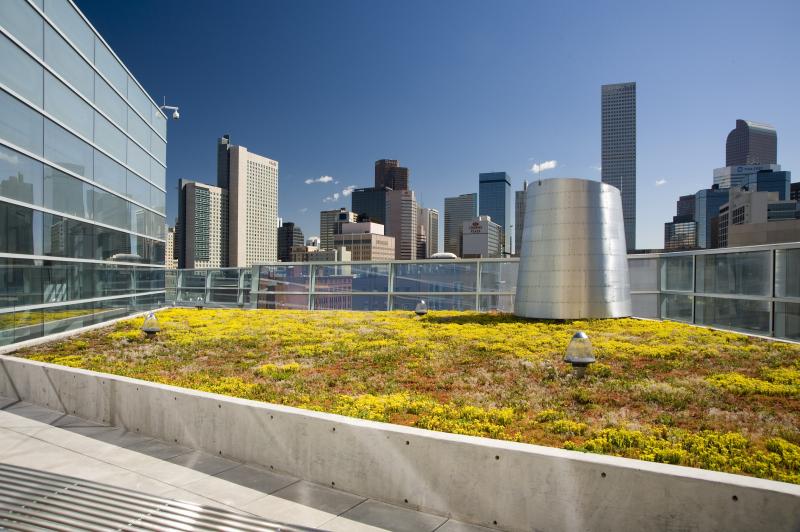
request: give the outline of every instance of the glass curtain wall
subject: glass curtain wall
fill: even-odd
[[[166,189],[166,117],[70,0],[3,0],[0,4],[0,345],[10,343],[99,322],[163,304]]]

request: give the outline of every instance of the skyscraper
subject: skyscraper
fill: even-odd
[[[462,247],[461,240],[463,223],[472,220],[478,216],[478,193],[461,194],[456,197],[445,198],[444,205],[444,251],[448,253],[452,253],[460,257],[462,254]]]
[[[228,191],[222,188],[192,181],[181,179],[179,183],[179,232],[181,239],[178,246],[178,268],[216,268],[228,266],[228,212],[229,206]]]
[[[352,212],[356,213],[359,217],[365,217],[376,223],[382,224],[386,224],[386,197],[387,189],[370,187],[368,188],[355,189],[351,194]]]
[[[340,233],[340,228],[343,223],[354,223],[357,219],[357,214],[344,208],[322,211],[320,213],[320,227],[319,246],[321,250],[334,250],[334,236]]]
[[[218,144],[218,184],[227,182],[229,199],[228,248],[228,267],[248,267],[257,263],[277,261],[278,195],[279,166],[277,161],[250,152],[244,147],[230,144],[230,139],[224,136]],[[223,162],[227,155],[227,165]]]
[[[519,256],[521,252],[522,239],[526,206],[526,201],[525,201],[528,184],[527,179],[523,183],[523,190],[515,192],[515,224],[514,229],[515,239],[514,254]]]
[[[439,214],[438,210],[430,208],[419,207],[417,220],[418,230],[418,248],[417,259],[428,258],[439,251],[438,242],[438,232]]]
[[[293,246],[300,246],[304,245],[304,236],[301,228],[292,222],[284,222],[278,229],[278,261],[287,262],[291,261],[292,249]]]
[[[385,231],[387,236],[395,237],[395,254],[397,260],[415,260],[417,256],[417,224],[418,207],[413,190],[386,190],[386,218]]]
[[[374,185],[376,189],[390,188],[394,190],[407,190],[409,181],[409,170],[405,167],[400,167],[397,160],[382,159],[375,162],[375,176]]]
[[[747,120],[737,119],[735,129],[731,130],[727,137],[726,146],[726,166],[769,164],[777,164],[777,136],[776,131],[772,126]]]
[[[479,193],[478,197],[479,203],[478,214],[490,216],[492,222],[499,225],[502,231],[501,246],[501,254],[510,254],[513,240],[511,184],[509,175],[505,172],[479,173]]]
[[[4,1],[0,1],[0,79],[0,231],[0,252],[6,254],[0,274],[0,346],[123,316],[137,310],[162,307],[165,297],[164,279],[167,127],[167,118],[107,43],[72,2]]]
[[[602,149],[601,164],[602,181],[618,188],[621,191],[627,250],[633,250],[636,246],[636,82],[603,85],[601,89],[602,111],[601,145]]]
[[[230,171],[230,134],[225,134],[217,141],[217,186],[221,188],[228,189],[229,187]]]

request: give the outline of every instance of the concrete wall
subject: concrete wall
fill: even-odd
[[[719,531],[800,530],[800,486],[734,475],[523,444],[441,433],[368,421],[233,398],[4,356],[0,360],[0,396],[13,397],[89,419],[125,427],[132,431],[242,461],[250,462],[360,495],[492,527],[513,530],[575,531],[676,530]]]

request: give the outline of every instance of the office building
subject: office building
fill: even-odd
[[[515,236],[513,254],[518,257],[521,252],[522,239],[523,235],[524,223],[526,204],[526,196],[528,185],[527,179],[523,183],[523,189],[515,192],[515,213],[514,234]]]
[[[790,195],[789,199],[800,202],[800,182],[796,182],[798,183],[791,183],[790,188]]]
[[[667,251],[681,251],[697,249],[697,222],[692,220],[684,221],[674,221],[680,218],[676,216],[673,222],[669,222],[665,223],[664,234],[664,249]]]
[[[397,160],[382,159],[375,162],[374,187],[378,189],[390,188],[394,190],[407,190],[409,182],[409,170],[405,167],[400,167]]]
[[[472,220],[462,223],[462,249],[464,258],[485,258],[500,257],[502,250],[502,240],[503,232],[501,226],[493,222],[489,216],[482,215]]]
[[[694,193],[689,195],[680,196],[676,206],[676,214],[679,219],[683,221],[694,220],[696,204],[696,199]]]
[[[695,195],[695,220],[697,223],[697,248],[709,248],[716,247],[715,243],[717,239],[717,232],[714,227],[715,222],[713,219],[718,217],[720,207],[729,201],[729,189],[722,189],[715,186],[710,189],[705,189],[698,191]]]
[[[734,188],[730,192],[730,200],[719,209],[719,247],[730,247],[788,242],[796,242],[800,237],[800,213],[797,202],[789,200],[780,200],[777,192],[760,192]]]
[[[619,189],[622,195],[623,211],[627,250],[636,249],[636,82],[623,83],[603,85],[601,89],[602,110],[601,143],[601,166],[602,182],[607,183]]]
[[[777,136],[776,131],[772,126],[747,120],[737,119],[735,129],[731,130],[727,137],[726,144],[726,166],[772,164],[777,164]]]
[[[324,262],[347,261],[351,260],[351,253],[341,246],[327,250],[320,250],[312,246],[293,246],[291,250],[291,262]]]
[[[722,188],[746,187],[750,190],[755,191],[767,192],[771,191],[778,192],[782,201],[789,198],[791,182],[791,171],[782,171],[780,165],[774,164],[765,164],[763,165],[743,165],[720,168],[714,169],[714,184]]]
[[[358,216],[382,224],[386,223],[386,197],[387,189],[371,188],[362,188],[353,190],[351,197],[352,211]]]
[[[301,228],[292,222],[284,222],[278,229],[278,260],[284,262],[288,262],[292,260],[292,248],[295,246],[304,246],[304,236]]]
[[[510,254],[512,249],[513,235],[513,219],[511,195],[511,185],[510,176],[505,172],[479,173],[479,193],[478,197],[479,203],[478,214],[482,216],[489,216],[494,223],[500,225],[502,233],[501,242],[501,254]]]
[[[179,181],[179,220],[181,239],[178,256],[178,268],[216,268],[228,266],[228,245],[229,239],[228,230],[229,206],[228,191],[222,188],[193,181],[183,179]]]
[[[168,227],[166,234],[165,259],[165,267],[168,269],[178,269],[178,256],[175,235],[175,227]]]
[[[350,261],[370,261],[391,260],[395,259],[395,237],[384,235],[384,225],[371,222],[359,222],[342,225],[342,233],[334,236],[335,246],[345,248],[351,255]]]
[[[0,168],[0,304],[0,344],[16,342],[123,316],[135,310],[158,307],[164,302],[166,133],[167,123],[165,115],[79,10],[70,2],[1,1],[0,10]]]
[[[387,235],[395,238],[395,259],[400,260],[415,260],[417,256],[417,223],[418,207],[413,190],[386,190],[386,218],[385,231]]]
[[[456,197],[445,198],[444,203],[444,251],[458,256],[462,256],[461,242],[461,236],[464,222],[470,221],[478,216],[478,197],[477,193],[471,193],[469,194],[463,194]]]
[[[229,204],[228,235],[228,267],[248,267],[257,263],[273,262],[277,260],[278,192],[279,165],[277,161],[249,152],[246,147],[231,144],[229,135],[225,135],[217,143],[217,180],[219,187],[228,191]]]
[[[429,258],[439,251],[438,244],[438,234],[439,214],[438,210],[430,208],[419,207],[417,217],[417,259]]]
[[[334,235],[340,233],[340,228],[343,223],[352,223],[357,221],[357,214],[344,208],[339,209],[320,211],[320,225],[319,248],[322,250],[328,250],[333,249],[334,241]]]

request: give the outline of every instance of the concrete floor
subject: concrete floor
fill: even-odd
[[[129,432],[119,428],[101,425],[41,407],[0,398],[0,462],[79,478],[143,492],[150,495],[192,502],[262,517],[272,521],[332,531],[384,531],[486,532],[488,529],[375,501],[285,475]]]

